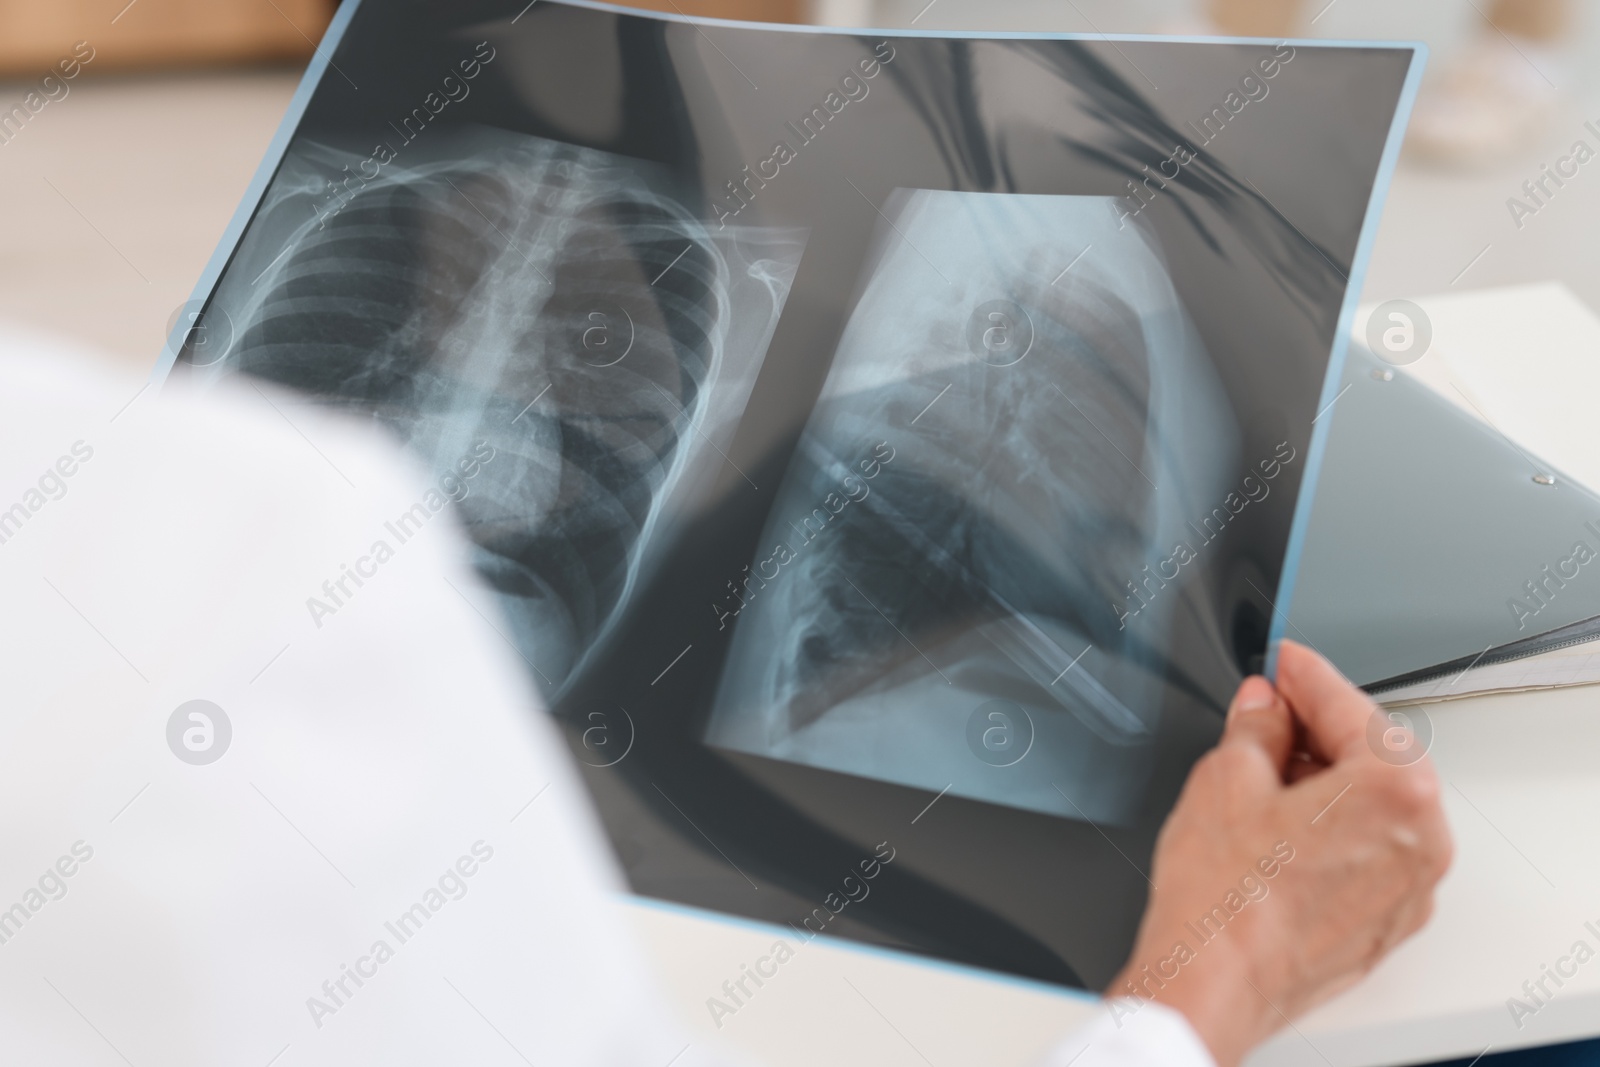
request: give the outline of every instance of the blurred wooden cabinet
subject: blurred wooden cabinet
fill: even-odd
[[[0,77],[30,77],[41,75],[83,40],[95,50],[92,70],[301,59],[310,55],[337,6],[337,0],[131,0],[0,0]],[[777,22],[805,21],[808,0],[621,0],[631,6],[703,16]]]
[[[42,74],[83,40],[94,49],[93,70],[163,65],[185,65],[303,58],[310,55],[336,7],[336,0],[132,0],[0,0],[0,76],[30,77]]]

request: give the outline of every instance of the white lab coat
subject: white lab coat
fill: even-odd
[[[410,467],[388,441],[279,393],[238,389],[193,398],[141,386],[61,344],[13,332],[0,333],[0,810],[0,1063],[355,1064],[516,1063],[692,1067],[721,1061],[687,1037],[658,994],[644,958],[615,913],[623,881],[554,727],[537,712],[518,657],[495,629],[493,605],[469,572],[446,506],[402,542],[391,521],[422,502],[437,476]],[[1118,1028],[1108,1015],[1065,1040],[1047,1063],[1202,1065],[1212,1062],[1181,1016],[1150,1005]]]

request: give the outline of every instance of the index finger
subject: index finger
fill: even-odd
[[[1286,638],[1280,643],[1276,687],[1295,715],[1304,725],[1310,743],[1331,761],[1337,762],[1366,749],[1366,733],[1375,705],[1368,696],[1347,680],[1323,656]]]

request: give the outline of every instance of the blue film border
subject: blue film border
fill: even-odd
[[[1305,470],[1294,511],[1269,632],[1268,654],[1264,672],[1267,678],[1275,681],[1279,646],[1286,633],[1297,577],[1314,503],[1315,489],[1324,457],[1334,413],[1332,409],[1339,395],[1351,332],[1384,205],[1398,161],[1407,124],[1421,81],[1427,57],[1427,46],[1419,42],[1404,46],[1413,49],[1413,58],[1395,111],[1359,238],[1342,307],[1334,335],[1329,364],[1312,429]]]

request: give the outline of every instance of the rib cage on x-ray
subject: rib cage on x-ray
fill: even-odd
[[[734,624],[737,628],[708,736],[712,743],[1063,815],[1122,821],[1142,789],[1156,732],[1165,635],[1179,596],[1158,600],[1131,626],[1116,610],[1143,566],[1169,553],[1187,517],[1203,513],[1222,493],[1235,448],[1226,401],[1152,246],[1103,199],[917,191],[890,204],[894,224],[846,328],[827,384],[780,492]],[[972,710],[997,697],[1027,710],[1037,750],[1029,761],[1002,769],[971,758],[964,727]],[[982,328],[995,307],[1007,309],[1010,355],[987,351]],[[1070,273],[1061,268],[1088,245],[1093,249]],[[873,469],[874,448],[893,457]]]
[[[235,366],[375,415],[398,431],[437,471],[449,471],[483,441],[496,455],[471,479],[457,507],[477,548],[477,565],[502,596],[519,644],[553,697],[614,620],[645,565],[670,499],[710,466],[696,461],[731,427],[748,394],[800,257],[797,233],[730,230],[715,239],[678,202],[656,191],[639,165],[606,154],[517,135],[482,133],[448,162],[391,164],[339,207],[318,178],[357,161],[314,145],[292,160],[305,177],[278,181],[262,227],[279,238],[255,251],[260,260],[290,248],[247,295],[224,290],[221,297],[236,321]]]

